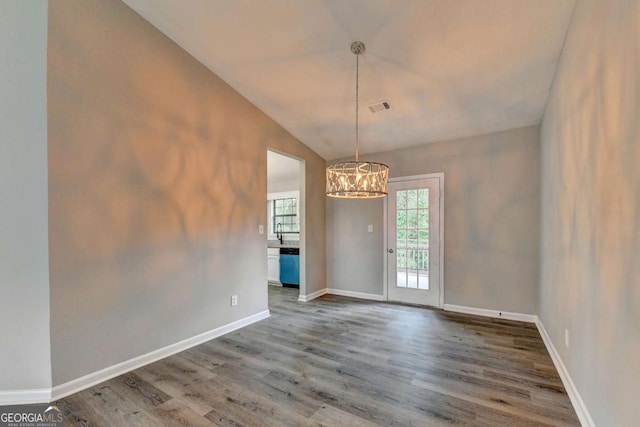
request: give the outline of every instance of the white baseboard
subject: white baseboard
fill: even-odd
[[[535,323],[537,319],[536,315],[518,313],[495,310],[486,309],[448,304],[444,304],[443,310],[448,311],[476,315],[487,317],[498,318],[526,322],[531,323]]]
[[[307,302],[326,294],[350,297],[354,298],[371,300],[378,301],[383,301],[383,295],[371,294],[338,289],[332,288],[325,288],[307,295],[300,295],[297,301],[303,302]]]
[[[508,312],[445,304],[443,310],[448,311],[498,318],[527,322],[536,324],[537,328],[557,370],[582,426],[587,427],[595,427],[595,424],[588,410],[557,351],[538,316],[526,314]]]
[[[383,301],[384,296],[382,295],[366,293],[344,290],[332,288],[327,288],[326,290],[328,294],[349,297],[361,299],[371,300],[378,301]]]
[[[535,323],[546,347],[551,357],[555,367],[559,374],[582,426],[589,427],[595,427],[595,424],[590,414],[575,385],[572,380],[568,371],[539,318],[537,318]]]
[[[0,406],[26,404],[45,403],[51,401],[51,388],[45,388],[43,389],[15,390],[4,390],[0,391]]]
[[[270,317],[269,309],[248,317],[170,345],[65,383],[52,388],[21,390],[0,390],[0,406],[22,404],[47,403],[67,396],[93,386],[122,374],[185,350],[259,321]],[[582,426],[589,427],[595,427],[593,420],[555,347],[538,317],[534,315],[508,312],[445,304],[443,310],[476,315],[535,323],[546,347],[559,374]],[[325,288],[307,295],[299,295],[299,301],[306,302],[327,294],[379,301],[384,300],[382,295],[363,293],[330,288]]]
[[[298,301],[303,302],[307,302],[326,294],[327,293],[327,289],[325,288],[307,295],[299,295]]]
[[[0,405],[36,403],[47,403],[64,397],[108,380],[122,374],[172,355],[264,319],[270,317],[269,309],[250,316],[162,348],[103,369],[54,387],[49,389],[7,391],[0,391]]]

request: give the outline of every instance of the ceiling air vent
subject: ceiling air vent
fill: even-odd
[[[369,110],[373,113],[375,113],[391,109],[391,104],[387,101],[382,101],[368,106]]]

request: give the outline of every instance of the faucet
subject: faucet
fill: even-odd
[[[281,223],[277,223],[276,226],[276,238],[279,240],[281,245],[283,244],[283,240],[282,225]]]

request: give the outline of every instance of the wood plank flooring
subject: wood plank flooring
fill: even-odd
[[[270,287],[269,298],[272,317],[260,322],[70,396],[57,402],[69,426],[437,426],[445,425],[508,426],[580,425],[551,360],[534,325],[517,322],[444,312],[430,309],[328,296],[306,303],[297,302],[297,289]]]

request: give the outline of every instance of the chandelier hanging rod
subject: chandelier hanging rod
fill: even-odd
[[[389,170],[387,165],[376,162],[360,162],[359,157],[359,55],[365,51],[365,44],[359,41],[354,41],[351,45],[351,52],[356,55],[356,88],[355,117],[356,121],[355,128],[355,161],[344,161],[335,163],[328,166],[326,172],[326,196],[337,198],[375,198],[387,196],[387,185]]]

